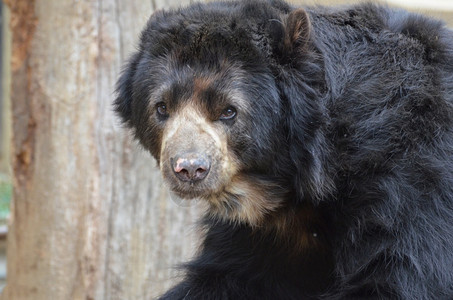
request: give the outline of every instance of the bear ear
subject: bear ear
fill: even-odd
[[[283,64],[290,62],[297,57],[306,54],[309,48],[309,42],[311,34],[311,25],[308,14],[304,9],[300,8],[292,11],[289,14],[282,18],[282,22],[272,22],[270,25],[270,35],[273,36],[273,47],[274,55],[276,55]]]
[[[126,64],[116,84],[116,92],[117,96],[113,103],[115,112],[120,116],[123,122],[128,125],[132,125],[130,124],[132,117],[132,110],[133,88],[133,81],[136,70],[141,57],[140,52],[136,52],[138,53],[133,54]]]
[[[283,43],[285,48],[286,52],[295,52],[293,51],[301,52],[299,51],[305,52],[308,46],[311,32],[311,24],[307,13],[304,9],[300,8],[289,13],[286,20],[285,25],[285,34]]]

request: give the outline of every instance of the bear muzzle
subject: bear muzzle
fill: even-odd
[[[189,152],[191,153],[186,153],[170,158],[170,162],[174,173],[178,179],[184,182],[194,182],[203,180],[209,173],[211,164],[210,160],[203,155],[199,153],[193,152]]]

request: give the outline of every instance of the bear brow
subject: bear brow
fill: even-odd
[[[171,107],[176,108],[181,102],[189,99],[191,95],[191,91],[192,89],[189,83],[187,82],[173,82],[165,92],[163,93],[162,97],[165,102]]]

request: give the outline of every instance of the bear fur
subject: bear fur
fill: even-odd
[[[282,1],[247,0],[234,2],[223,1],[158,12],[152,15],[141,36],[139,47],[127,64],[117,84],[116,111],[140,142],[157,160],[170,189],[182,198],[200,198],[209,205],[201,225],[206,231],[198,256],[185,265],[185,278],[160,299],[453,299],[453,34],[442,22],[401,10],[370,4],[336,7],[294,7]],[[173,161],[188,149],[205,159],[209,166],[201,168],[206,178],[174,176],[183,168]]]

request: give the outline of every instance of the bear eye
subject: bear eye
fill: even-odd
[[[161,117],[168,117],[167,108],[165,103],[161,102],[157,104],[156,103],[156,108],[157,114]]]
[[[223,111],[219,118],[221,120],[230,120],[234,118],[236,116],[237,112],[235,108],[231,106],[223,110]]]

